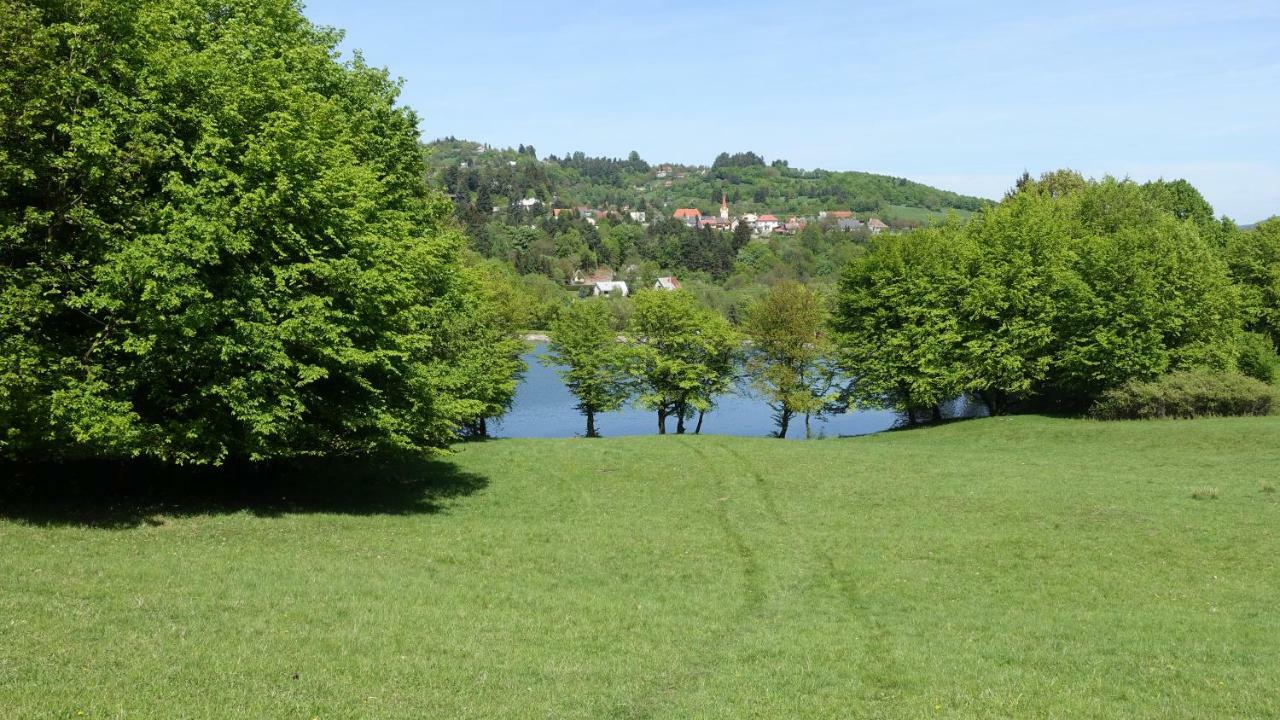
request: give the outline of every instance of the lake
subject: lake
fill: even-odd
[[[575,401],[560,379],[555,366],[541,359],[547,347],[540,343],[524,356],[528,370],[518,389],[511,412],[500,421],[490,424],[490,432],[496,437],[519,438],[564,438],[582,435],[585,431],[585,419],[574,407]],[[762,401],[736,390],[717,399],[717,407],[706,415],[701,432],[705,434],[765,437],[775,430],[770,408]],[[856,410],[812,423],[814,437],[854,436],[880,432],[894,427],[900,418],[895,412],[876,410]],[[596,415],[597,429],[603,437],[656,434],[656,412],[628,406],[621,411]],[[961,400],[946,409],[948,417],[973,415],[977,410]],[[788,439],[804,440],[803,416],[792,421]],[[668,419],[668,432],[674,432],[675,419]]]

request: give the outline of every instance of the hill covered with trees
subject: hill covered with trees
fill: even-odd
[[[637,210],[668,215],[677,208],[697,208],[710,215],[718,211],[723,192],[736,213],[814,216],[823,211],[848,210],[898,226],[918,225],[922,219],[953,211],[965,215],[982,207],[987,200],[942,190],[902,178],[869,173],[795,169],[784,159],[769,162],[753,152],[721,153],[708,165],[650,164],[633,151],[627,158],[591,157],[580,151],[540,158],[532,145],[499,150],[477,142],[448,138],[429,143],[426,148],[433,181],[459,199],[468,200],[481,208],[491,204],[501,207],[531,197],[550,207]]]

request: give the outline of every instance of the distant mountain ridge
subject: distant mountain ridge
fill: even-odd
[[[709,215],[717,213],[723,197],[737,213],[771,213],[783,216],[814,216],[823,211],[850,210],[865,218],[876,217],[897,226],[909,226],[954,213],[964,217],[991,201],[948,191],[898,177],[855,171],[802,170],[790,167],[784,159],[767,163],[756,153],[721,153],[707,166],[670,163],[650,164],[633,151],[626,159],[589,156],[582,152],[539,157],[533,147],[496,148],[474,141],[445,138],[424,145],[431,182],[455,197],[476,205],[500,207],[535,200],[548,207],[583,207],[601,210],[636,210],[663,215],[680,208],[695,208]]]

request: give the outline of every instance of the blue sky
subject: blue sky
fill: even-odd
[[[1139,179],[1185,177],[1199,187],[1219,213],[1247,223],[1280,213],[1280,1],[1031,3],[666,1],[513,3],[311,0],[306,7],[311,20],[346,30],[346,45],[405,80],[403,101],[421,114],[424,138],[452,135],[498,145],[534,144],[540,155],[578,150],[594,155],[622,156],[634,148],[648,161],[709,163],[719,151],[749,150],[802,167],[882,172],[986,197],[998,197],[1024,169],[1036,173],[1060,167]]]

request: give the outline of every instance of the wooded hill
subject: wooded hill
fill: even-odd
[[[720,154],[710,165],[649,164],[633,151],[626,159],[588,156],[581,152],[540,158],[532,146],[498,149],[477,142],[446,138],[425,145],[431,180],[456,198],[482,208],[490,206],[503,207],[527,198],[537,198],[546,207],[587,207],[603,210],[644,210],[662,215],[681,207],[695,207],[712,216],[718,211],[722,192],[727,195],[733,213],[771,213],[779,215],[814,216],[825,210],[851,210],[863,217],[877,217],[891,224],[907,226],[954,211],[965,216],[989,201],[939,189],[901,178],[862,172],[792,169],[784,159],[768,163],[756,153]]]

